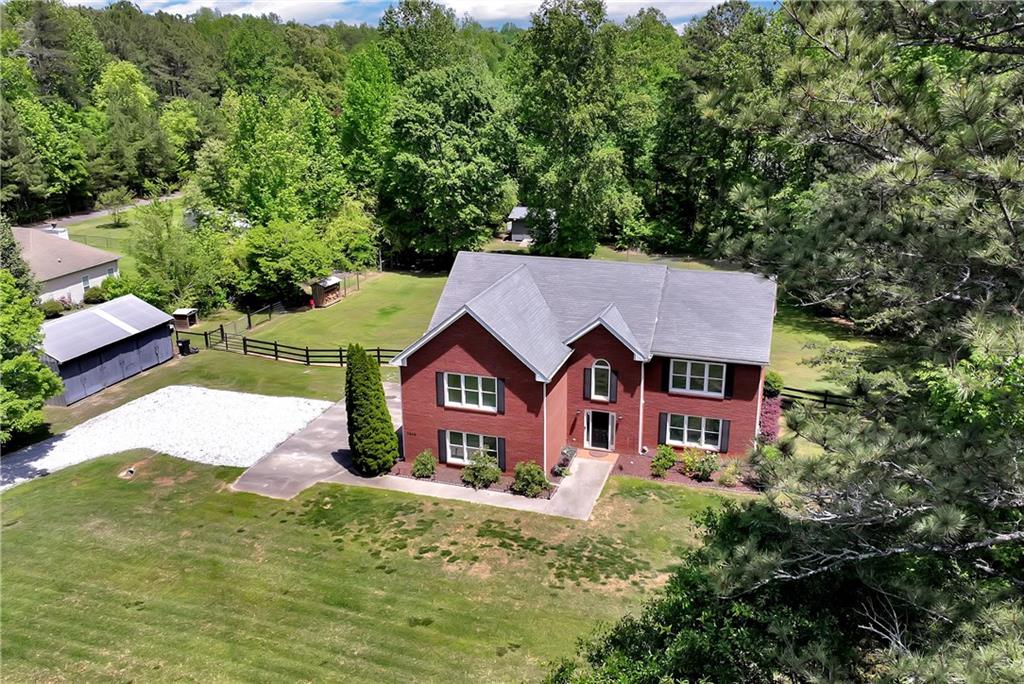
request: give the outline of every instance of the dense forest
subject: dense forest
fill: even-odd
[[[155,195],[180,186],[193,221],[186,226],[164,202],[142,213],[135,240],[141,276],[122,286],[151,298],[210,307],[228,300],[266,302],[293,296],[298,283],[333,267],[442,266],[460,249],[477,249],[496,235],[513,204],[527,205],[536,254],[587,257],[601,244],[726,259],[777,278],[785,298],[879,335],[881,344],[859,353],[824,349],[818,363],[850,392],[851,411],[823,413],[797,408],[787,414],[788,436],[751,454],[766,496],[704,517],[702,549],[684,556],[664,591],[632,616],[602,630],[551,672],[552,681],[1019,681],[1024,678],[1024,191],[1024,4],[998,2],[783,2],[771,13],[729,0],[677,32],[657,9],[643,9],[619,24],[608,19],[602,0],[545,0],[525,28],[486,29],[430,0],[404,0],[386,11],[377,27],[305,26],[270,17],[148,14],[123,1],[98,11],[50,2],[10,0],[2,9],[2,203],[4,215],[18,222],[93,205],[105,191]]]

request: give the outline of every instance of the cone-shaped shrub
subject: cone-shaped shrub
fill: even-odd
[[[358,471],[366,475],[376,475],[388,472],[397,460],[398,450],[397,436],[389,413],[382,385],[379,367],[359,345],[350,345],[347,355],[346,392],[349,438],[354,465]]]

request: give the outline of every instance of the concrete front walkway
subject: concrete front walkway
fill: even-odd
[[[371,478],[361,476],[352,471],[348,449],[347,420],[344,402],[338,402],[243,473],[232,486],[236,491],[253,493],[280,499],[290,499],[318,482],[326,482],[376,488],[583,520],[589,519],[594,506],[613,467],[614,461],[598,460],[581,457],[574,459],[569,473],[551,499],[531,499],[503,492],[483,490],[389,475]],[[385,382],[385,392],[395,426],[401,424],[399,385]]]

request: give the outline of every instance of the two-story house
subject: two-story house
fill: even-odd
[[[763,276],[736,272],[673,269],[660,265],[464,252],[458,255],[426,333],[391,362],[400,367],[403,416],[403,452],[408,459],[428,449],[447,465],[464,465],[475,450],[493,454],[506,473],[521,461],[533,461],[548,471],[565,445],[621,453],[647,453],[659,445],[694,446],[732,457],[744,456],[756,439],[764,369],[768,365],[777,284]]]

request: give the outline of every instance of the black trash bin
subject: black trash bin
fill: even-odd
[[[183,356],[191,354],[191,346],[189,340],[182,340],[178,339],[177,343],[179,355]]]

